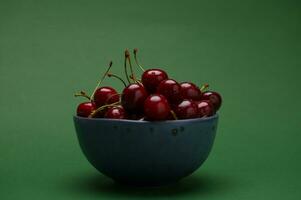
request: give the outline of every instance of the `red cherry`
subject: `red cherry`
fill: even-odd
[[[183,99],[187,99],[196,101],[201,100],[201,96],[202,94],[200,90],[195,84],[188,82],[184,82],[180,84],[181,88],[181,94]]]
[[[134,83],[129,85],[123,90],[121,99],[121,103],[125,110],[130,113],[142,113],[143,111],[144,102],[148,95],[143,85],[142,84]]]
[[[142,82],[145,87],[149,93],[153,93],[156,92],[157,88],[157,87],[160,83],[162,81],[168,78],[168,76],[166,72],[160,69],[148,69],[150,70],[146,70],[142,75]]]
[[[119,96],[117,92],[114,88],[110,87],[101,87],[97,89],[94,94],[94,101],[97,107],[100,107],[104,105],[114,103],[119,101]]]
[[[212,116],[215,112],[215,110],[212,104],[209,100],[204,100],[197,102],[198,110],[200,117],[207,117]]]
[[[148,120],[166,120],[168,117],[170,113],[170,107],[166,98],[162,95],[158,94],[153,94],[155,95],[151,95],[145,100],[144,107],[144,111],[145,115]]]
[[[203,100],[208,100],[212,103],[215,110],[216,111],[218,111],[222,103],[222,99],[221,95],[216,92],[209,91],[204,93],[203,92],[202,99]]]
[[[176,114],[179,119],[186,119],[195,118],[199,117],[198,111],[198,107],[196,103],[190,100],[183,100],[181,103],[176,106],[175,111]]]
[[[106,108],[102,110],[97,112],[98,113],[95,113],[90,117],[95,118],[104,118],[104,116],[106,112],[108,109],[109,108]]]
[[[85,117],[89,117],[89,116],[92,112],[92,111],[96,109],[96,107],[94,103],[92,102],[85,102],[80,104],[79,104],[77,108],[77,116]]]
[[[107,110],[104,116],[105,118],[118,119],[125,119],[126,117],[126,113],[123,107],[121,106],[114,106],[116,107],[112,107]]]
[[[175,80],[171,79],[167,79],[162,81],[161,82],[157,88],[157,93],[164,95],[171,104],[176,104],[180,103],[182,99],[181,94],[181,88],[180,84],[178,84]]]

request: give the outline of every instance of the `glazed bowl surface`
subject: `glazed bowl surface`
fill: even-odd
[[[100,172],[118,182],[133,185],[143,185],[145,186],[162,185],[175,182],[189,175],[199,168],[207,158],[212,148],[216,133],[218,121],[218,114],[211,117],[196,119],[178,120],[159,122],[138,121],[130,120],[119,120],[99,118],[86,118],[75,116],[73,117],[78,140],[83,153],[89,162]]]

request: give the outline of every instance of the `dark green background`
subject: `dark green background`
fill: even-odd
[[[301,199],[300,127],[301,111],[300,107],[301,37],[301,3],[297,0],[269,1],[256,0],[252,1],[215,1],[211,0],[201,1],[137,1],[63,1],[59,0],[47,1],[26,1],[0,0],[0,131],[0,199],[96,199],[131,198],[141,199],[154,197],[184,199]],[[200,170],[179,184],[161,189],[135,189],[116,186],[90,166],[82,154],[76,139],[72,119],[77,104],[82,99],[74,99],[72,95],[76,90],[85,89],[91,92],[110,59],[114,61],[113,71],[122,74],[123,49],[140,47],[143,64],[153,67],[161,67],[167,71],[170,76],[180,81],[189,80],[200,84],[207,82],[224,96],[224,103],[220,113],[220,122],[215,145],[210,157]],[[121,83],[109,80],[105,82],[121,90]]]

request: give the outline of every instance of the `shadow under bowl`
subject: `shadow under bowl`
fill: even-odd
[[[199,168],[208,156],[212,148],[216,132],[218,121],[218,115],[206,118],[156,122],[125,120],[120,120],[97,118],[86,118],[74,116],[74,122],[79,143],[84,154],[90,163],[101,173],[111,178],[117,182],[129,185],[144,186],[156,186],[163,185],[175,182],[189,175]]]

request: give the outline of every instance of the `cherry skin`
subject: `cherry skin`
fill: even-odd
[[[166,72],[160,69],[148,69],[150,70],[146,70],[142,75],[142,82],[146,89],[149,93],[155,93],[157,89],[157,87],[160,83],[162,81],[168,78],[168,76]]]
[[[175,111],[176,114],[179,119],[186,119],[197,118],[199,117],[198,108],[197,104],[194,102],[190,100],[183,100],[181,103],[176,106]]]
[[[121,98],[121,103],[124,109],[131,114],[134,113],[141,113],[143,112],[144,102],[145,100],[148,96],[148,94],[142,84],[134,83],[129,85],[123,90]]]
[[[104,105],[114,103],[119,101],[119,96],[117,92],[114,88],[110,87],[99,87],[95,92],[94,96],[94,100],[96,107],[100,107]]]
[[[207,117],[212,116],[215,112],[215,110],[212,103],[208,100],[204,100],[197,102],[197,103],[199,115],[201,117]]]
[[[77,108],[77,116],[86,117],[88,117],[92,112],[92,111],[96,109],[96,107],[94,103],[92,102],[86,102],[79,104]]]
[[[202,98],[202,100],[208,100],[212,103],[215,110],[216,111],[218,111],[222,103],[222,98],[220,94],[216,92],[210,91],[206,91],[208,92],[203,93]]]
[[[163,95],[157,94],[152,94],[154,95],[150,95],[145,101],[144,106],[144,112],[147,120],[153,121],[166,120],[171,112],[169,104],[167,100]]]
[[[117,106],[113,107],[110,107],[106,112],[104,116],[105,118],[118,119],[125,119],[126,117],[126,112],[122,106]]]
[[[178,84],[175,80],[171,79],[167,79],[162,81],[161,82],[157,88],[157,93],[160,94],[164,95],[167,99],[170,104],[176,104],[180,103],[182,99],[181,94],[181,88],[180,84]]]
[[[104,118],[104,116],[106,112],[108,109],[109,108],[106,108],[102,110],[98,112],[96,112],[98,113],[94,115],[93,118]]]
[[[201,98],[202,94],[200,90],[195,84],[188,82],[184,82],[180,84],[181,88],[181,94],[183,99],[187,99],[196,101],[201,100]]]

